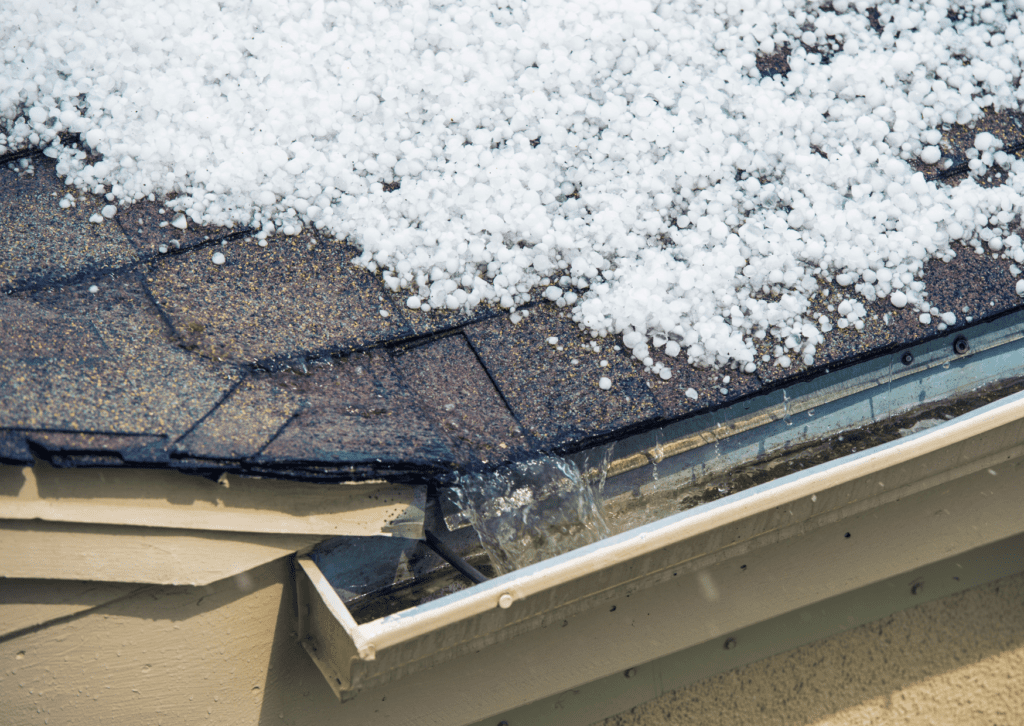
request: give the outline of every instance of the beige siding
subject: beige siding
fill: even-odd
[[[888,726],[897,724],[943,726],[1014,726],[1024,723],[1024,575],[1017,575],[894,614],[890,617],[682,688],[602,722],[602,726],[664,726],[713,724],[717,726]]]
[[[481,712],[488,711],[487,679],[507,677],[516,664],[488,656],[486,651],[466,658],[472,667],[456,681],[438,678],[434,668],[382,689],[360,693],[352,700],[340,703],[295,638],[294,596],[288,559],[281,559],[242,575],[205,587],[154,587],[0,642],[0,690],[5,724],[178,725],[205,723],[310,726],[381,724],[432,726],[447,723],[444,705],[474,697]],[[1016,725],[1024,722],[1021,681],[1024,670],[1024,575],[1017,575],[911,609],[845,633],[721,675],[669,694],[606,722],[604,726],[662,726],[678,724],[849,726],[856,724]]]

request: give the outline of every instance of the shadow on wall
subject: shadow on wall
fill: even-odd
[[[330,724],[413,723],[417,716],[408,710],[452,695],[426,673],[339,702],[296,638],[295,591],[290,556],[204,587],[129,586],[32,580],[5,580],[0,594],[5,613],[36,611],[36,617],[0,636],[0,693],[5,703],[5,723],[18,726],[73,713],[75,722],[101,725],[161,718],[164,723],[190,724],[211,716],[217,723],[307,726]],[[1018,575],[923,605],[675,691],[604,722],[604,726],[659,726],[673,724],[784,724],[923,723],[1024,723],[1024,695],[1013,687],[1024,670],[1024,575]],[[502,664],[482,660],[481,682],[502,677]]]
[[[1024,667],[1024,574],[1019,574],[915,607],[837,635],[676,690],[605,721],[600,726],[672,726],[684,724],[791,726],[913,723],[948,724],[1024,723],[1024,695],[1018,687]]]

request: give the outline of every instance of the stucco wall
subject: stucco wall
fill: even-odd
[[[1024,723],[1024,574],[1007,578],[907,610],[835,636],[720,675],[670,693],[602,722],[602,726],[663,726],[680,724],[850,726],[909,724],[1010,726]]]

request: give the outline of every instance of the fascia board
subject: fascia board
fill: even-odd
[[[170,470],[119,468],[58,469],[40,461],[32,467],[0,465],[0,517],[11,519],[183,529],[217,532],[335,536],[394,535],[421,538],[425,497],[424,488],[383,481],[345,484],[308,483],[226,475],[215,481]]]

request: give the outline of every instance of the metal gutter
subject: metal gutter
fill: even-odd
[[[836,453],[820,453],[817,458],[836,458],[846,451],[878,444],[880,435],[863,436],[867,427],[888,428],[890,439],[904,425],[935,423],[928,413],[947,418],[967,408],[958,402],[998,383],[1003,392],[990,394],[987,401],[1024,387],[1024,310],[836,371],[824,371],[818,376],[601,447],[569,456],[589,480],[598,483],[606,513],[618,518],[617,532],[677,512],[679,493],[689,490],[689,498],[704,501],[732,493],[745,484],[735,480],[737,467],[820,445],[827,440]],[[454,533],[470,524],[443,489],[439,492],[446,527]],[[855,432],[856,440],[843,443],[846,432]],[[471,544],[475,536],[470,532],[464,535]]]
[[[730,469],[737,463],[805,443],[834,437],[842,431],[893,418],[926,404],[957,397],[999,379],[1013,376],[1024,377],[1024,311],[912,346],[800,382],[616,443],[607,473],[611,490],[627,488],[638,479],[665,478],[682,471],[692,476],[695,465],[703,476]],[[596,451],[572,457],[584,468],[601,457]],[[714,446],[713,457],[700,451]]]
[[[338,595],[309,558],[298,558],[299,636],[337,694],[379,685],[575,617],[588,617],[610,601],[668,587],[680,576],[696,577],[699,586],[713,591],[718,586],[701,581],[701,573],[757,552],[813,547],[815,552],[827,552],[815,535],[855,521],[870,521],[876,537],[897,540],[901,523],[917,518],[933,521],[931,496],[958,496],[957,508],[943,507],[943,526],[920,529],[915,543],[887,553],[886,559],[837,560],[817,577],[789,578],[790,591],[770,595],[763,588],[715,605],[721,623],[750,625],[915,567],[1024,532],[1024,489],[1020,482],[1020,467],[1024,465],[1024,394],[1016,394],[929,430],[728,496],[431,602],[361,625],[355,624]],[[666,632],[659,645],[646,651],[653,659],[695,642],[685,624],[698,613],[677,612],[676,636]],[[607,633],[604,648],[623,654],[615,669],[635,658],[635,650],[621,645],[629,633]],[[551,652],[547,656],[568,666],[579,654]],[[593,673],[569,667],[579,684],[593,679]],[[563,678],[553,677],[543,688],[571,687]],[[986,513],[985,527],[978,526],[978,512]],[[954,537],[948,526],[960,522]]]

